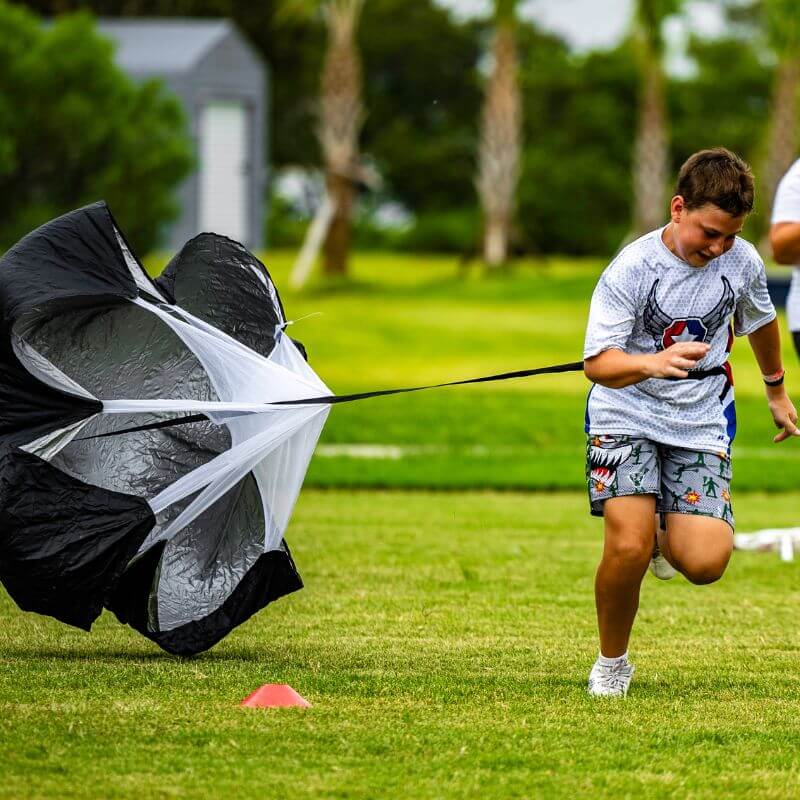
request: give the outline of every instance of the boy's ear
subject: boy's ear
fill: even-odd
[[[670,202],[670,213],[672,222],[680,222],[682,214],[685,209],[685,203],[684,198],[680,195],[675,195]]]

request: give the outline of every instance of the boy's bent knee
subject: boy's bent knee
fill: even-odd
[[[696,585],[707,585],[718,581],[723,575],[727,567],[729,557],[712,561],[701,562],[687,566],[682,566],[681,572],[690,582]]]
[[[724,570],[702,569],[688,570],[683,572],[684,576],[694,585],[709,585],[719,580],[724,573]]]
[[[720,520],[697,516],[670,514],[667,518],[667,544],[671,561],[691,583],[701,585],[713,583],[721,578],[729,562],[733,547],[733,539],[730,527]]]

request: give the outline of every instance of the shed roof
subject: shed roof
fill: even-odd
[[[100,33],[113,40],[117,44],[116,63],[130,74],[139,75],[157,74],[162,75],[181,73],[191,69],[215,46],[235,31],[229,20],[149,18],[123,19],[105,19],[97,20],[97,27]]]

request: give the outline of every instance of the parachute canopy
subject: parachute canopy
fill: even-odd
[[[241,244],[207,232],[189,241],[155,282],[146,275],[104,202],[70,212],[32,232],[4,255],[0,267],[0,579],[19,606],[88,630],[104,607],[169,652],[187,655],[205,650],[269,602],[303,586],[283,536],[330,405],[325,403],[269,405],[276,402],[326,397],[332,394],[306,362],[302,347],[285,335],[286,319],[277,290],[265,266]],[[152,426],[188,413],[191,421],[179,426]]]

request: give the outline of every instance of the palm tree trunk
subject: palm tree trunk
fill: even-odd
[[[295,290],[301,289],[310,277],[313,267],[322,248],[328,232],[335,210],[329,194],[326,193],[312,220],[311,224],[306,231],[303,244],[292,267],[289,277],[289,287]]]
[[[347,260],[350,248],[351,234],[351,219],[353,202],[355,194],[353,183],[349,178],[337,173],[329,172],[327,178],[327,194],[335,210],[323,245],[324,267],[325,273],[329,275],[345,275],[347,271]]]
[[[513,26],[510,22],[500,22],[497,27],[493,46],[494,66],[487,85],[482,120],[478,172],[476,183],[483,210],[484,222],[484,259],[489,266],[495,267],[505,262],[508,257],[510,227],[514,209],[522,143],[521,125],[522,121],[521,102],[518,80],[518,66]]]
[[[635,236],[641,235],[662,225],[666,215],[666,191],[668,175],[668,146],[666,106],[664,92],[664,77],[659,59],[651,51],[643,54],[642,76],[640,86],[639,115],[634,149],[633,180],[634,197],[633,232]]]
[[[361,68],[357,51],[356,32],[363,0],[329,0],[326,5],[328,41],[321,82],[321,110],[318,133],[326,169],[326,187],[330,201],[335,210],[323,247],[324,258],[323,267],[326,274],[341,275],[346,273],[351,234],[351,221],[359,157],[358,142],[363,116],[361,96],[362,86]]]
[[[800,56],[788,56],[780,61],[776,72],[773,92],[772,109],[766,158],[762,172],[762,179],[760,189],[760,203],[766,227],[765,240],[760,243],[760,248],[765,252],[769,252],[768,234],[771,211],[775,192],[781,178],[796,157],[797,138],[798,89],[800,85]]]

